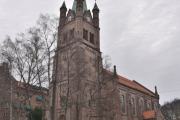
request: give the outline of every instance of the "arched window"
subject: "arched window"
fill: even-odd
[[[139,108],[140,116],[144,111],[144,102],[143,98],[140,98],[139,101]]]
[[[70,38],[68,39],[72,40],[74,37],[74,29],[75,28],[71,29],[69,34]]]
[[[151,101],[147,101],[147,110],[151,110],[152,109],[151,105]]]
[[[67,42],[67,37],[68,37],[67,33],[64,33],[63,36],[63,41],[61,42],[64,42],[62,43]]]
[[[88,31],[85,29],[83,29],[83,38],[88,41]]]
[[[93,44],[95,44],[94,38],[94,34],[90,32],[90,42]]]
[[[131,105],[132,115],[136,115],[136,105],[135,102],[136,104],[135,99],[133,96],[131,99]]]
[[[158,110],[158,103],[155,102],[154,105],[154,110]]]
[[[121,111],[122,113],[126,113],[126,108],[125,99],[125,95],[120,95],[120,103]]]

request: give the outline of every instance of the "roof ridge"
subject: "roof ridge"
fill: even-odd
[[[131,82],[133,82],[133,81],[129,79],[118,74],[118,77],[122,78]]]
[[[144,86],[135,80],[131,81],[139,85],[150,92],[154,94],[155,94],[155,93]]]
[[[118,78],[123,78],[125,80],[129,80],[127,81],[133,82],[133,80],[131,80],[121,75],[117,74]],[[112,74],[113,74],[113,72],[109,70],[105,69],[104,70],[106,71]]]
[[[119,83],[126,86],[132,88],[130,89],[134,89],[142,92],[150,95],[153,96],[155,95],[152,91],[147,88],[134,80],[131,80],[120,75],[117,75],[119,80],[122,80],[120,81],[119,82]],[[104,69],[106,73],[107,72],[109,74],[113,75],[113,72],[110,71],[106,69]],[[129,85],[126,84],[129,83]],[[127,83],[124,83],[125,82]],[[138,87],[140,88],[137,88]]]

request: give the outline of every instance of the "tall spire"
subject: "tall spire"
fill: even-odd
[[[78,5],[77,6],[78,2],[83,2],[83,12],[86,11],[87,11],[87,7],[86,0],[74,0],[73,6],[72,7],[72,11],[73,9],[76,13],[77,9],[77,7]]]
[[[92,11],[93,13],[93,22],[96,27],[99,27],[99,11],[100,11],[96,3],[96,1],[93,9]]]
[[[66,14],[67,10],[65,2],[65,0],[60,8],[60,18],[59,25],[60,29],[65,23],[66,19]]]
[[[67,10],[66,6],[65,1],[64,1],[60,9],[66,9]]]
[[[96,1],[93,9],[94,10],[95,10],[99,11],[99,9],[97,4]]]

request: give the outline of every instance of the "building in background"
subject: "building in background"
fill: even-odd
[[[114,71],[111,72],[103,68],[100,47],[99,9],[96,2],[92,11],[88,10],[86,4],[86,0],[74,0],[74,3],[72,9],[67,10],[65,2],[62,5],[60,9],[60,15],[58,33],[57,50],[54,61],[54,68],[53,81],[50,87],[50,104],[47,120],[116,120],[162,120],[164,119],[159,108],[160,108],[159,101],[159,95],[156,87],[154,93],[136,81],[130,80],[121,76],[116,73],[116,67],[114,67]]]
[[[47,103],[46,103],[48,91],[46,88],[40,88],[36,86],[28,85],[27,85],[22,82],[17,81],[10,73],[7,63],[2,63],[0,66],[0,120],[11,120],[10,117],[12,114],[12,120],[26,120],[29,114],[33,109],[38,108],[45,109]],[[27,99],[28,97],[29,95],[29,99]]]

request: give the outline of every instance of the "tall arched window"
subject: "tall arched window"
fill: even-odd
[[[88,31],[85,29],[83,29],[83,38],[88,41]]]
[[[154,110],[158,110],[158,103],[156,101],[154,104]]]
[[[125,99],[125,95],[120,95],[120,103],[121,111],[122,113],[126,113],[126,108]]]
[[[139,101],[139,108],[140,116],[144,111],[144,102],[143,98],[140,98]]]
[[[135,99],[133,96],[131,99],[131,105],[132,115],[136,115],[136,105],[135,102],[136,104]]]
[[[69,37],[70,35],[69,39],[72,40],[74,37],[74,28],[70,30]]]
[[[152,110],[151,101],[149,99],[147,102],[147,110]]]

